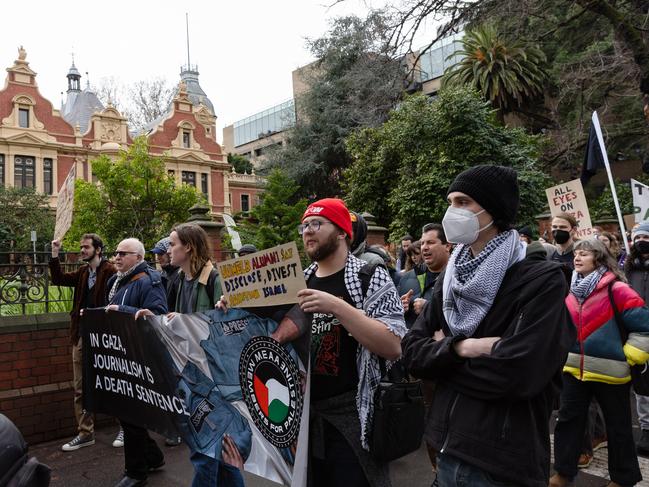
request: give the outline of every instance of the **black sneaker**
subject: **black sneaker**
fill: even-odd
[[[636,448],[639,453],[649,454],[649,430],[642,429],[640,438],[636,444]]]
[[[90,446],[95,444],[94,436],[92,435],[84,436],[78,435],[69,442],[63,445],[61,449],[66,452],[73,451],[80,449],[80,448]]]

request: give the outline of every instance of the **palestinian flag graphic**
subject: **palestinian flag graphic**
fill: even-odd
[[[290,401],[289,398],[289,391],[278,369],[269,364],[262,364],[255,370],[254,377],[254,391],[259,405],[263,413],[268,417],[270,421],[276,424],[281,424],[286,418],[288,414]]]
[[[259,336],[251,339],[242,350],[239,366],[239,377],[244,400],[255,425],[266,439],[276,447],[283,448],[291,446],[298,437],[302,412],[303,400],[300,384],[299,370],[296,362],[279,343],[269,337]]]

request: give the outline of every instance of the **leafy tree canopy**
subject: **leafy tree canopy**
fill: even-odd
[[[250,174],[253,170],[253,166],[251,162],[246,157],[236,154],[232,153],[228,153],[227,158],[227,162],[232,165],[237,173],[242,174],[246,173]]]
[[[99,185],[81,180],[76,180],[73,223],[64,240],[69,249],[76,245],[83,233],[92,232],[99,234],[110,248],[114,248],[123,238],[132,237],[140,239],[148,249],[163,235],[167,235],[172,225],[186,220],[188,216],[188,209],[199,201],[201,197],[194,187],[186,185],[176,186],[173,178],[167,174],[163,160],[149,154],[146,137],[137,137],[131,146],[114,161],[106,156],[101,156],[93,161],[93,171],[97,178]]]
[[[248,217],[242,220],[237,227],[241,237],[242,243],[252,243],[260,250],[295,240],[301,248],[301,238],[297,231],[297,226],[300,222],[307,205],[306,199],[300,198],[298,185],[281,170],[275,169],[268,176],[265,191],[260,195],[261,200],[259,205],[254,206],[249,213]]]
[[[602,219],[607,217],[616,219],[617,215],[610,187],[611,186],[607,184],[602,192],[598,197],[589,199],[589,210],[592,220]],[[626,215],[634,213],[633,199],[630,182],[623,182],[616,179],[615,187],[622,214]],[[649,176],[644,174],[634,179],[644,184],[649,185]]]
[[[443,80],[448,84],[468,84],[480,91],[502,113],[509,112],[543,93],[544,83],[547,76],[544,67],[546,57],[542,50],[533,45],[527,46],[518,41],[505,41],[493,24],[484,24],[466,32],[461,42],[463,47],[453,54],[463,58],[451,67]]]
[[[495,164],[513,167],[518,171],[521,199],[519,223],[532,223],[536,214],[540,213],[545,205],[545,188],[551,186],[548,179],[537,167],[538,137],[527,135],[523,130],[506,128],[497,123],[490,105],[475,91],[465,86],[443,89],[433,101],[420,94],[409,97],[391,113],[388,121],[381,127],[356,130],[346,142],[355,162],[345,173],[345,193],[350,207],[358,211],[368,211],[377,217],[378,222],[390,228],[392,234],[419,234],[424,223],[441,221],[447,208],[446,191],[457,174],[470,167],[480,164]]]
[[[23,250],[32,250],[31,235],[32,229],[37,232],[37,245],[40,246],[51,241],[53,235],[55,220],[55,215],[49,206],[49,195],[38,193],[33,188],[21,188],[0,186],[0,251],[6,251],[10,249]]]
[[[340,194],[339,182],[342,170],[350,164],[350,157],[346,149],[344,141],[354,128],[379,125],[385,121],[389,112],[402,96],[404,74],[399,60],[393,57],[386,34],[386,20],[380,12],[373,12],[364,20],[354,17],[337,18],[333,21],[330,31],[322,38],[309,42],[309,48],[318,61],[303,70],[307,91],[296,99],[297,123],[288,133],[288,144],[283,148],[270,153],[267,168],[280,167],[300,185],[302,195],[317,198]]]

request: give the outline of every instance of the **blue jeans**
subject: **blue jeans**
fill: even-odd
[[[436,484],[440,487],[512,487],[516,485],[515,483],[500,480],[493,478],[490,474],[479,468],[464,462],[455,457],[445,454],[439,454],[437,458],[437,475]]]
[[[241,471],[235,467],[224,463],[211,457],[198,453],[193,453],[190,458],[194,468],[194,476],[191,487],[245,487],[244,480]]]
[[[180,421],[181,433],[191,452],[205,454],[221,460],[221,444],[225,434],[231,435],[242,457],[245,461],[250,453],[252,441],[252,432],[247,420],[234,406],[224,399],[219,390],[211,380],[201,372],[196,365],[188,361],[182,372],[182,376],[177,385],[179,397],[183,399],[191,416],[181,416]]]

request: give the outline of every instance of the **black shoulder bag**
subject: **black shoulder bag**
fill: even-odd
[[[424,401],[420,380],[408,381],[406,373],[400,381],[392,380],[386,370],[385,361],[379,358],[382,378],[375,393],[374,402],[374,412],[372,426],[368,439],[371,455],[380,462],[389,462],[419,449],[423,437],[425,410]],[[359,272],[359,277],[364,298],[366,296],[371,278],[378,264],[368,264],[363,266]],[[395,367],[402,366],[398,361]]]
[[[648,364],[646,363],[641,365],[636,365],[630,366],[631,378],[631,382],[636,395],[649,396],[649,375]],[[618,310],[614,300],[613,291],[613,281],[608,286],[608,294],[610,303],[614,313],[614,318],[624,346],[628,338],[628,333],[624,325],[624,322],[621,314]]]

